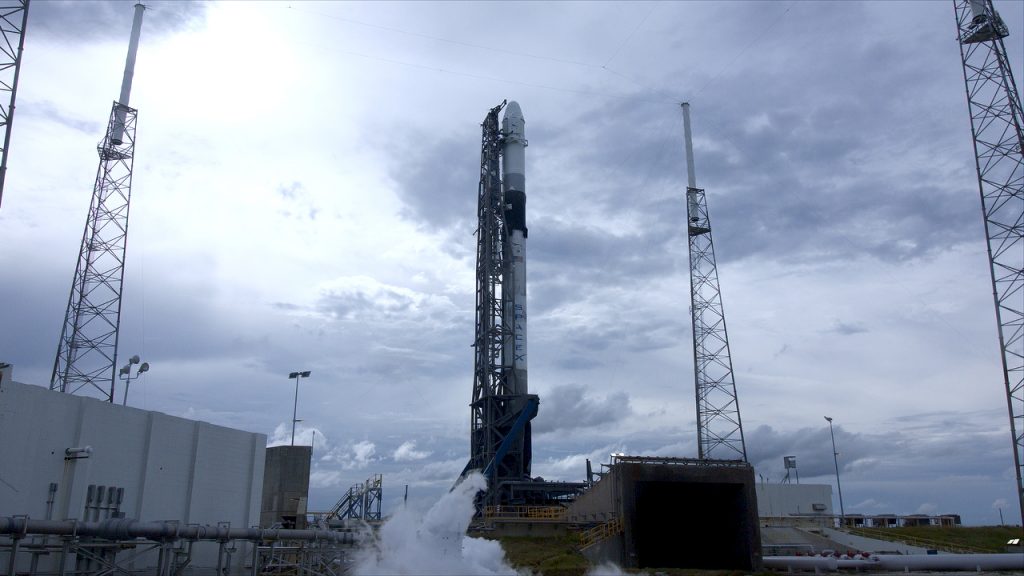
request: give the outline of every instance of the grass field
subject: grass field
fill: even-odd
[[[593,568],[588,561],[578,550],[575,536],[564,535],[546,538],[524,537],[491,537],[500,541],[505,552],[508,563],[518,569],[527,571],[535,576],[585,576]],[[1024,534],[1021,527],[989,526],[985,527],[907,527],[871,530],[871,536],[892,540],[914,541],[925,546],[938,549],[984,552],[1003,552],[1007,541],[1012,538],[1021,538]],[[589,573],[593,576],[608,576],[614,574],[644,573],[649,575],[682,576],[738,576],[741,572],[699,570],[646,568],[642,570],[617,572],[613,569]]]
[[[1006,542],[1013,538],[1024,538],[1024,530],[1018,526],[947,527],[930,526],[908,527],[860,529],[855,533],[867,536],[889,540],[900,540],[912,545],[917,545],[954,552],[1000,553],[1005,551]]]

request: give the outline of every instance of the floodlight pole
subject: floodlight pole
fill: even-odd
[[[299,380],[300,377],[307,377],[310,375],[310,371],[297,371],[289,374],[289,378],[295,378],[295,396],[293,408],[292,430],[291,441],[291,446],[295,446],[295,430],[297,421],[297,404]]]
[[[838,490],[841,512],[841,521],[840,526],[842,526],[845,518],[845,514],[839,474],[838,461],[838,453],[836,449],[834,434],[831,417],[825,416],[825,418],[829,424],[832,443]]]
[[[123,401],[123,406],[126,406],[128,390],[131,380],[134,379],[138,379],[141,375],[149,370],[150,366],[148,362],[142,362],[140,365],[140,359],[138,355],[133,355],[127,364],[120,369],[119,374],[120,379],[125,382]],[[131,366],[139,364],[139,366],[133,379],[131,374]]]

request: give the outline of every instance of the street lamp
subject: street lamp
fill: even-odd
[[[839,475],[838,460],[838,453],[836,450],[834,434],[831,417],[825,416],[824,418],[828,421],[830,429],[830,433],[832,441],[835,466],[840,505],[841,509],[841,518],[845,518],[845,513],[843,504],[843,500]]]
[[[119,378],[125,382],[123,405],[126,405],[128,390],[131,380],[136,379],[149,370],[149,362],[143,362],[140,365],[140,357],[137,355],[133,355],[127,364],[120,369],[119,374]],[[136,373],[134,377],[131,374],[131,367],[134,365],[138,365]]]
[[[297,406],[298,390],[299,378],[309,377],[311,372],[309,371],[298,371],[289,373],[289,378],[294,378],[296,382],[295,387],[295,399],[293,409],[291,445],[294,446],[295,436],[295,425],[299,420],[296,419],[297,413]]]

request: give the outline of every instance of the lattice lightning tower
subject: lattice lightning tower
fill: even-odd
[[[1021,517],[1024,522],[1024,137],[1022,108],[1003,40],[1010,33],[993,6],[991,0],[954,0],[954,7],[969,109],[994,296],[1004,381],[1006,389]]]
[[[9,92],[9,99],[0,97],[0,125],[4,130],[3,146],[0,155],[0,205],[2,203],[16,96],[24,43],[24,35],[27,23],[29,0],[0,3],[0,94]],[[6,100],[10,103],[5,108],[2,100]]]
[[[113,403],[116,379],[116,359],[120,317],[135,141],[137,111],[128,106],[144,6],[136,3],[131,38],[120,97],[113,105],[104,139],[97,147],[99,163],[92,196],[50,383],[50,389],[70,393],[88,393]]]
[[[746,461],[746,452],[715,258],[708,210],[704,190],[696,187],[688,102],[683,107],[686,153],[688,172],[687,206],[693,340],[697,420],[698,428],[698,458],[703,459],[734,460]]]

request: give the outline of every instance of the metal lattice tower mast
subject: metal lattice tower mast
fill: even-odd
[[[137,111],[128,105],[144,6],[136,3],[131,39],[119,101],[113,103],[104,140],[97,146],[99,161],[97,173],[50,383],[50,389],[68,393],[85,393],[113,403],[116,380],[116,364],[135,141]]]
[[[2,202],[15,105],[17,88],[24,44],[24,35],[26,27],[30,0],[20,0],[0,5],[0,57],[0,93],[10,93],[9,99],[0,97],[0,124],[4,129],[4,137],[2,151],[0,155],[0,206]],[[4,108],[2,100],[6,100],[10,103]]]
[[[1003,40],[1010,33],[989,0],[954,0],[954,6],[968,102],[993,288],[1004,381],[1006,389],[1021,517],[1024,522],[1024,137],[1022,108]]]
[[[710,221],[704,190],[696,187],[688,102],[683,107],[686,153],[688,170],[687,213],[691,293],[691,313],[693,337],[697,422],[698,426],[698,458],[703,459],[734,460],[746,461],[745,445],[730,353],[712,238]]]
[[[503,322],[504,248],[506,236],[500,177],[501,139],[498,116],[505,102],[489,111],[482,126],[481,162],[478,195],[478,216],[476,272],[476,318],[474,346],[474,373],[471,409],[471,453],[468,468],[483,468],[493,457],[502,437],[495,424],[504,411],[506,399],[511,396],[503,361],[503,348],[507,331]]]

